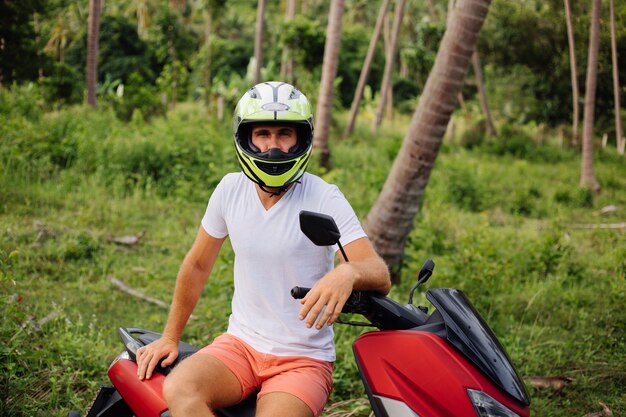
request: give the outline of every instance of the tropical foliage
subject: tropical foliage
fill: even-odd
[[[168,311],[117,290],[112,277],[156,299],[170,302],[177,270],[194,237],[209,194],[225,172],[237,170],[228,113],[253,80],[257,2],[246,0],[104,0],[100,21],[95,111],[84,106],[89,6],[88,0],[30,0],[0,3],[0,309],[4,319],[0,327],[0,414],[10,416],[66,416],[70,409],[85,411],[99,384],[106,383],[106,367],[122,349],[115,332],[117,326],[135,326],[161,330]],[[405,302],[416,271],[428,256],[437,264],[430,286],[462,288],[491,325],[530,386],[533,416],[554,416],[626,414],[626,313],[626,240],[624,236],[626,181],[623,156],[616,151],[613,67],[618,68],[619,96],[626,103],[626,3],[615,2],[616,66],[611,55],[608,0],[602,0],[598,55],[595,121],[592,138],[594,171],[602,192],[580,188],[581,138],[572,137],[572,87],[564,6],[561,0],[492,0],[478,42],[485,87],[497,134],[489,135],[472,69],[466,76],[415,220],[410,225],[392,298]],[[372,132],[394,18],[391,4],[372,62],[353,132],[343,135],[381,1],[345,0],[328,142],[332,162],[328,168],[313,160],[311,171],[340,187],[363,221],[378,198],[406,135],[446,32],[449,1],[406,1],[390,95],[393,105],[376,134]],[[318,101],[331,0],[299,1],[294,18],[285,18],[287,2],[265,2],[262,79],[278,79],[286,47],[293,62],[293,82],[314,101]],[[191,344],[202,345],[225,329],[232,292],[232,250],[226,244],[184,336]],[[370,415],[350,349],[358,329],[337,326],[338,361],[335,371],[335,390],[324,415]],[[592,16],[590,2],[570,0],[581,109],[585,101],[587,52]]]

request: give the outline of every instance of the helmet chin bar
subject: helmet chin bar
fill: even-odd
[[[287,160],[295,157],[295,154],[288,152],[284,152],[277,148],[271,148],[265,152],[257,152],[256,155],[257,157],[266,159],[272,161]]]
[[[256,182],[261,190],[271,195],[270,196],[270,197],[277,196],[287,191],[292,184],[298,184],[302,182],[299,179],[294,181],[289,180],[286,185],[284,185],[280,187],[267,187],[264,183],[260,182]],[[292,178],[296,176],[297,172],[292,177]],[[269,189],[266,188],[271,188]]]

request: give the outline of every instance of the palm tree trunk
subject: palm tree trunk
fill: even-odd
[[[391,44],[386,62],[380,94],[380,100],[375,117],[375,129],[379,128],[382,121],[383,115],[387,101],[388,91],[392,86],[392,78],[394,63],[397,52],[399,34],[405,6],[407,0],[397,0],[394,15]]]
[[[382,190],[364,223],[365,228],[376,249],[390,267],[394,283],[399,281],[399,272],[403,257],[405,243],[411,230],[449,121],[457,101],[457,95],[461,88],[485,18],[489,9],[490,0],[459,0],[456,5],[457,11],[450,16],[449,25],[444,35],[434,64],[402,145]]]
[[[101,0],[90,0],[89,7],[88,32],[87,49],[86,77],[87,97],[87,104],[95,109],[97,103],[96,98],[97,72],[97,61],[99,38],[99,33],[101,6]]]
[[[446,26],[449,26],[450,22],[450,18],[453,12],[455,3],[454,0],[448,0],[448,13],[446,19]],[[428,5],[429,3],[429,9],[431,17],[434,22],[438,22],[438,16],[432,0],[429,0]],[[459,104],[464,113],[466,110],[465,101],[462,92],[458,92],[457,99]]]
[[[282,52],[280,74],[281,79],[285,80],[293,84],[293,62],[292,53],[289,47],[285,47]],[[287,0],[286,10],[285,15],[285,21],[291,21],[295,17],[296,5],[296,0]]]
[[[427,3],[430,15],[434,22],[438,21],[438,18],[435,6],[433,0],[428,0]]]
[[[456,0],[448,0],[448,13],[446,17],[446,27],[449,27],[454,10],[456,6]],[[457,99],[460,107],[463,112],[463,113],[467,113],[467,109],[464,97],[461,90],[457,95]]]
[[[618,152],[623,155],[625,151],[626,138],[623,135],[621,120],[620,92],[618,64],[617,57],[616,34],[615,21],[614,0],[610,0],[610,21],[611,43],[612,66],[613,74],[614,98],[615,125],[616,143]]]
[[[331,3],[327,29],[321,81],[316,113],[317,119],[316,133],[314,137],[314,147],[321,153],[320,162],[321,166],[327,169],[330,169],[330,152],[328,146],[328,139],[330,127],[333,102],[334,84],[337,70],[341,36],[342,20],[344,9],[344,0],[332,0]]]
[[[472,64],[474,72],[482,110],[486,120],[486,124],[488,134],[492,136],[496,136],[497,134],[490,111],[484,85],[484,80],[479,56],[477,49],[472,56]]]
[[[257,84],[261,82],[261,70],[263,63],[263,51],[264,25],[265,4],[265,0],[258,0],[257,13],[256,27],[255,38],[255,63],[254,80],[254,84]]]
[[[210,107],[211,100],[210,99],[211,95],[212,79],[212,45],[211,47],[213,30],[213,10],[209,8],[209,10],[206,10],[204,15],[205,25],[205,45],[207,53],[206,62],[206,67],[204,73],[204,100],[208,110]]]
[[[590,33],[585,96],[584,121],[583,134],[582,161],[580,184],[583,187],[589,187],[595,192],[600,191],[600,186],[595,176],[593,168],[593,134],[597,76],[600,24],[601,0],[592,0],[592,12]]]
[[[372,35],[366,56],[352,103],[348,123],[344,135],[347,136],[351,134],[354,128],[356,118],[367,80],[376,49],[376,45],[380,37],[382,26],[386,15],[390,0],[383,0],[378,15],[373,34]]]
[[[44,75],[42,64],[41,56],[41,52],[40,41],[41,37],[39,19],[39,15],[36,11],[33,14],[33,26],[35,34],[35,45],[37,52],[38,74],[38,80],[40,81],[43,79]]]
[[[573,111],[572,132],[572,144],[576,145],[578,142],[578,133],[579,111],[579,90],[577,76],[577,70],[574,38],[570,7],[569,0],[564,0],[564,5],[566,17],[566,22],[568,37],[570,63],[572,90]]]

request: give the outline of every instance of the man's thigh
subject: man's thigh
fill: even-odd
[[[332,379],[333,363],[300,357],[282,358],[276,357],[274,361],[279,362],[273,367],[268,367],[265,371],[268,377],[263,383],[259,395],[258,405],[264,402],[264,407],[257,416],[270,416],[279,411],[281,416],[289,416],[289,412],[282,413],[282,409],[293,410],[295,416],[316,416],[320,414],[332,390]],[[301,412],[296,412],[303,405],[307,407]],[[266,412],[265,408],[271,408],[272,412]],[[285,394],[288,395],[284,397],[277,394]]]
[[[215,357],[205,354],[194,354],[177,365],[166,380],[166,390],[171,390],[170,395],[200,396],[204,402],[214,408],[220,408],[230,406],[240,402],[242,395],[242,389],[239,380],[227,366]]]
[[[257,405],[256,417],[314,417],[310,407],[302,400],[291,394],[283,392],[272,392],[263,396],[258,400]]]

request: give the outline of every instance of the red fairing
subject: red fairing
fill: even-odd
[[[373,395],[379,395],[404,402],[421,417],[476,417],[476,413],[466,391],[469,388],[483,391],[521,416],[529,417],[529,407],[523,406],[502,392],[463,356],[443,339],[433,333],[406,331],[383,331],[367,333],[359,337],[354,344],[354,352],[361,371]]]
[[[108,376],[125,401],[137,417],[156,417],[166,410],[167,406],[162,397],[162,388],[165,376],[160,374],[155,374],[149,379],[140,381],[137,376],[137,364],[132,361],[124,359],[120,359],[109,368]]]

